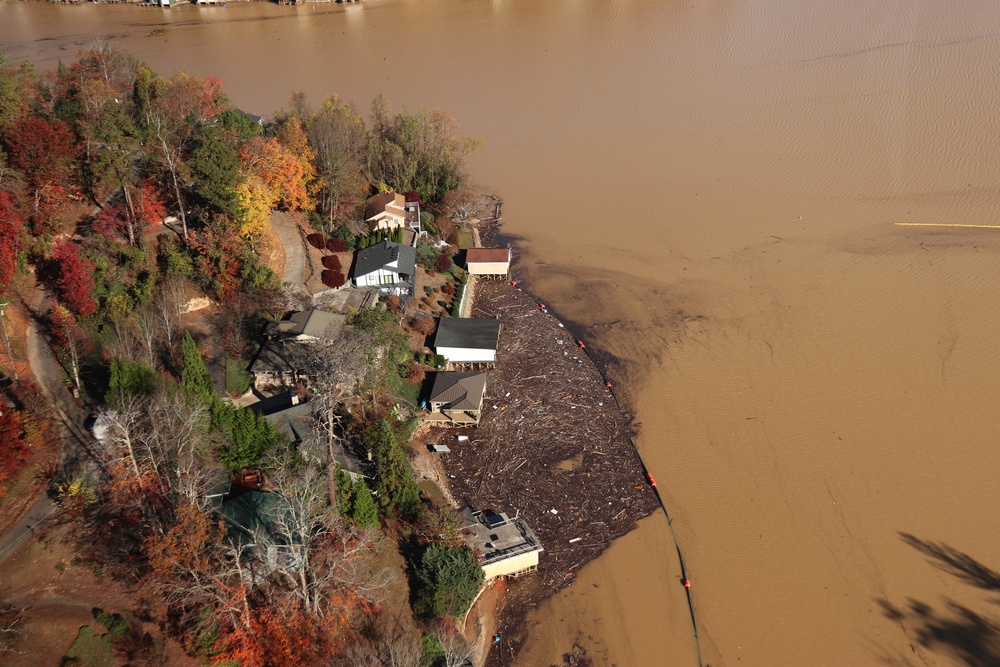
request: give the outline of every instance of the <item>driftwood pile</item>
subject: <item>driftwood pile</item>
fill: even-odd
[[[576,339],[530,296],[508,283],[481,281],[476,286],[473,317],[499,318],[502,322],[496,366],[490,370],[482,418],[478,428],[442,429],[430,437],[452,448],[444,460],[453,496],[476,507],[521,514],[546,548],[540,559],[538,581],[531,598],[547,596],[571,583],[580,567],[600,554],[615,539],[630,531],[638,519],[648,515],[659,505],[645,480],[642,465],[631,441],[631,418],[618,406],[604,380]],[[468,441],[458,442],[456,435],[467,435]]]

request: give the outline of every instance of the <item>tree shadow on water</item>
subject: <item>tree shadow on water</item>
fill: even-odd
[[[913,653],[918,653],[915,643],[923,649],[950,657],[960,664],[970,667],[995,667],[1000,665],[1000,622],[991,614],[981,612],[951,599],[943,598],[939,608],[911,597],[902,606],[885,599],[876,600],[884,615],[901,626]],[[942,543],[922,540],[906,533],[900,533],[901,540],[926,556],[932,565],[962,582],[987,591],[1000,591],[1000,574],[966,554]],[[912,664],[903,657],[898,661],[884,657],[889,664]],[[1000,599],[994,597],[983,604],[1000,605]]]
[[[1000,573],[984,565],[967,554],[942,543],[923,540],[907,533],[899,533],[903,542],[927,556],[935,567],[954,577],[971,585],[990,591],[1000,591]]]

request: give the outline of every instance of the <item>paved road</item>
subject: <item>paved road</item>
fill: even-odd
[[[77,405],[64,383],[62,370],[37,325],[33,323],[28,328],[26,335],[28,361],[42,392],[52,408],[61,436],[61,452],[58,476],[62,477],[83,476],[95,479],[99,471],[97,454],[94,450],[91,438],[84,425],[87,413]],[[0,564],[14,554],[20,546],[33,536],[36,528],[56,512],[58,507],[48,495],[42,495],[15,526],[0,538]],[[42,313],[47,307],[47,300],[43,300]]]
[[[55,512],[58,508],[55,502],[45,495],[32,506],[22,520],[0,538],[0,565],[14,554],[21,545],[34,535],[35,529]]]

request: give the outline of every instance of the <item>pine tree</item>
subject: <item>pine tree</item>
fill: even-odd
[[[208,406],[212,406],[218,399],[218,395],[195,342],[189,332],[185,332],[181,345],[182,358],[181,381],[182,387],[187,394],[202,401]]]
[[[377,507],[369,489],[363,479],[359,477],[354,481],[353,488],[353,498],[351,512],[351,518],[360,526],[365,527],[378,525],[378,518]]]

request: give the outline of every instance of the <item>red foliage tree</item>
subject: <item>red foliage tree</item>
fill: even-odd
[[[326,245],[324,236],[319,233],[311,233],[306,238],[308,243],[313,247],[320,250],[324,249]]]
[[[116,241],[128,240],[128,215],[127,211],[119,207],[112,205],[108,205],[103,208],[95,217],[91,224],[91,231],[109,241]]]
[[[68,180],[76,153],[73,136],[64,123],[33,116],[20,119],[14,123],[4,137],[10,165],[24,174],[32,188],[36,188],[49,184],[63,183]]]
[[[326,240],[326,249],[330,252],[343,252],[347,251],[347,244],[343,239],[336,237],[328,237]]]
[[[436,266],[438,272],[443,273],[451,270],[452,266],[452,260],[447,254],[441,253],[438,257]]]
[[[342,272],[342,265],[338,256],[334,255],[327,255],[322,258],[322,262],[323,266],[334,271],[338,271]]]
[[[321,277],[322,282],[329,287],[335,288],[344,285],[346,282],[346,278],[342,272],[328,269],[322,272]]]
[[[58,244],[54,249],[53,256],[58,266],[58,271],[56,281],[56,290],[61,300],[78,316],[85,317],[93,313],[95,309],[93,294],[93,265],[81,257],[78,246],[72,243],[64,241]]]
[[[145,179],[136,190],[135,207],[137,220],[141,225],[158,224],[163,222],[166,214],[166,205],[164,200],[153,183]]]
[[[17,258],[23,243],[24,220],[14,209],[9,193],[0,190],[0,295],[4,292],[9,285],[16,271],[17,265]]]
[[[165,106],[178,118],[192,118],[199,122],[213,117],[232,106],[223,90],[221,80],[214,76],[191,75],[181,72],[171,78],[164,95]]]
[[[3,404],[0,408],[0,498],[5,490],[4,483],[23,469],[27,464],[27,458],[30,452],[23,438],[23,413],[13,409]]]
[[[4,135],[4,142],[8,155],[9,164],[24,175],[29,197],[32,203],[31,219],[33,233],[40,234],[51,232],[53,225],[53,219],[57,217],[65,202],[76,152],[72,134],[62,122],[52,122],[36,116],[18,119]]]

